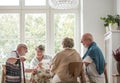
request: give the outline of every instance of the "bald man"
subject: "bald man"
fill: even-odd
[[[24,62],[25,60],[25,58],[20,56],[24,56],[27,52],[27,46],[24,44],[20,44],[18,45],[16,50],[11,52],[10,56],[8,56],[8,58],[6,62],[6,82],[4,83],[21,83],[21,73],[22,75],[21,71],[22,73],[21,68],[21,63],[19,62]]]
[[[103,71],[104,73],[104,68],[105,62],[104,57],[100,49],[94,41],[92,34],[88,33],[85,33],[82,37],[81,42],[86,49],[87,47],[87,50],[82,59],[83,59],[84,64],[85,62],[86,68],[86,72],[90,80],[90,83],[104,83],[104,76]]]

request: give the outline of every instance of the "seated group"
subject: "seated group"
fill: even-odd
[[[86,83],[86,79],[85,77],[86,73],[89,79],[90,83],[105,83],[104,80],[104,73],[103,75],[105,63],[104,57],[100,49],[95,42],[94,43],[93,36],[89,33],[85,33],[82,38],[81,41],[81,42],[86,49],[87,47],[87,50],[83,57],[81,58],[79,53],[73,48],[74,46],[74,42],[72,38],[67,38],[69,37],[64,38],[62,42],[63,50],[57,53],[53,59],[49,63],[45,63],[44,59],[51,58],[48,56],[44,55],[44,53],[45,49],[43,45],[39,45],[39,46],[35,48],[36,55],[32,60],[30,63],[30,67],[32,72],[30,80],[30,83],[50,83],[48,79],[50,78],[52,79],[52,83],[58,83],[62,81],[67,81],[72,79],[71,75],[69,73],[68,68],[68,64],[72,62],[83,62],[84,64],[84,68],[82,71],[82,83]],[[24,72],[30,71],[26,69],[24,69],[24,64],[25,58],[23,57],[27,52],[27,46],[24,44],[19,44],[17,47],[16,51],[12,51],[10,56],[8,57],[11,58],[16,58],[16,60],[13,60],[11,64],[8,60],[6,63],[6,83],[21,83],[21,78],[25,78],[24,76]],[[48,65],[47,67],[45,66],[49,64],[49,68],[48,70]],[[13,64],[15,65],[12,65]]]

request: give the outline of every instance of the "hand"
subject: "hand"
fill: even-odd
[[[37,65],[41,68],[42,68],[42,64],[41,62]]]
[[[42,63],[39,63],[38,65],[33,68],[36,69],[40,69],[38,68],[42,69]]]
[[[30,73],[34,71],[34,69],[25,69],[25,72]]]
[[[85,66],[87,66],[91,63],[86,62],[84,62]]]
[[[25,57],[20,57],[20,61],[23,62],[26,60]]]
[[[34,69],[32,73],[34,76],[37,72],[37,69]]]

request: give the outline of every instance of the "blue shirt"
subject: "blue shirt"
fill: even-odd
[[[88,48],[82,59],[83,59],[88,56],[92,59],[96,66],[96,69],[99,75],[100,75],[104,72],[104,68],[105,62],[104,57],[100,49],[96,44],[94,41]]]

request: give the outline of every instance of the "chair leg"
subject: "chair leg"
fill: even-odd
[[[5,79],[4,70],[2,70],[2,76],[1,83],[5,83]]]

